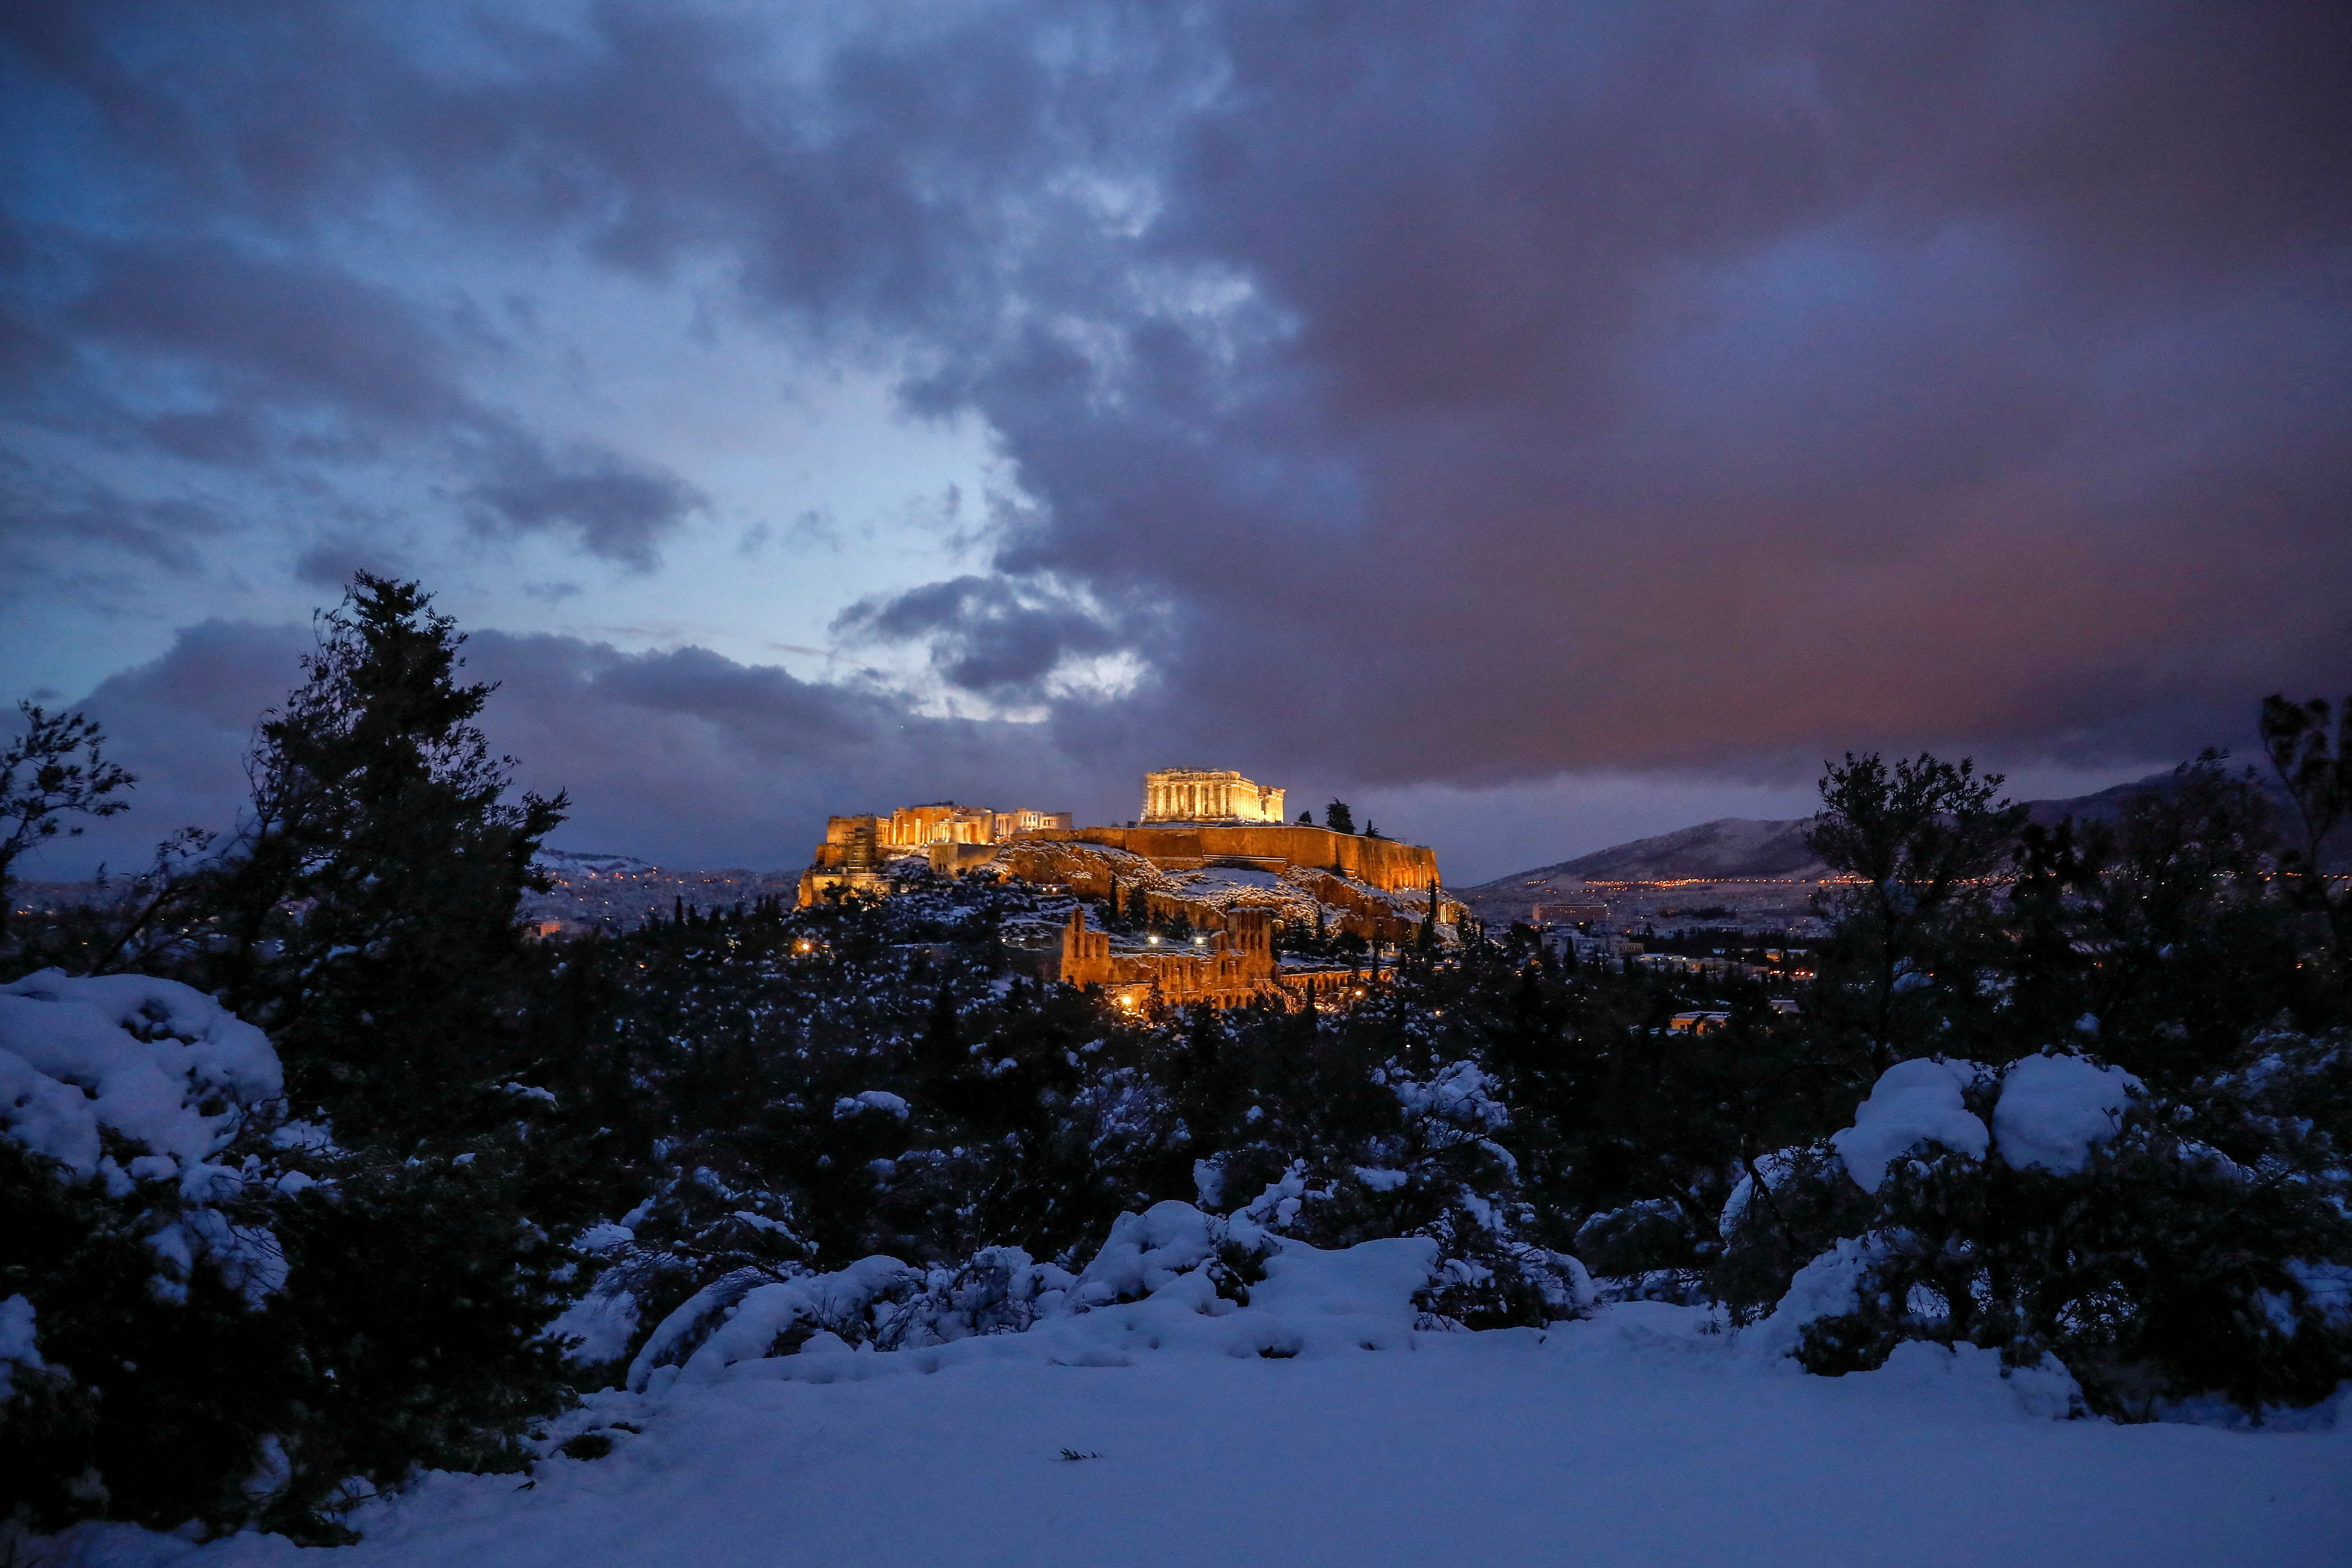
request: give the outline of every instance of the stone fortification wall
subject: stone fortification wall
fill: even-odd
[[[1366,884],[1388,892],[1427,888],[1439,875],[1433,849],[1299,824],[1244,824],[1233,826],[1097,827],[1023,832],[1013,842],[1079,841],[1122,849],[1164,865],[1198,865],[1218,861],[1254,861],[1306,867],[1339,868]]]

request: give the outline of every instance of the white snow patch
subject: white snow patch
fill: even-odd
[[[114,1198],[131,1197],[141,1183],[176,1181],[178,1204],[145,1238],[164,1267],[152,1281],[159,1296],[184,1301],[187,1273],[199,1257],[213,1257],[226,1279],[256,1304],[286,1280],[286,1264],[274,1237],[262,1228],[236,1224],[215,1205],[242,1192],[247,1173],[211,1161],[233,1140],[251,1112],[283,1094],[281,1064],[265,1036],[202,993],[177,982],[134,975],[74,977],[50,968],[0,988],[0,1134],[58,1162],[68,1177],[98,1178]],[[102,1131],[149,1149],[122,1167],[102,1151]]]
[[[1794,1354],[1801,1343],[1803,1326],[1819,1319],[1853,1313],[1859,1306],[1859,1285],[1884,1253],[1875,1236],[1842,1239],[1801,1269],[1771,1314],[1741,1333],[1737,1340],[1745,1354],[1775,1364]]]
[[[625,1352],[640,1321],[640,1303],[632,1291],[617,1285],[611,1289],[595,1289],[571,1304],[547,1329],[547,1337],[554,1341],[577,1340],[564,1351],[567,1360],[591,1364],[614,1360]]]
[[[1875,1194],[1891,1162],[1927,1140],[1979,1159],[1988,1147],[1989,1134],[1983,1121],[1965,1109],[1960,1093],[1984,1071],[1974,1062],[1916,1058],[1897,1064],[1880,1076],[1868,1099],[1857,1109],[1855,1125],[1834,1134],[1831,1140],[1855,1182]]]
[[[1727,1201],[1719,1218],[1718,1232],[1726,1240],[1731,1238],[1753,1200],[1755,1186],[1754,1176],[1743,1172]],[[1767,1192],[1777,1192],[1795,1171],[1798,1148],[1789,1148],[1763,1154],[1753,1162],[1757,1171],[1764,1176]]]
[[[14,1374],[18,1370],[41,1371],[46,1365],[38,1353],[34,1304],[21,1293],[0,1301],[0,1405],[5,1405],[12,1396]]]
[[[0,988],[0,1133],[57,1160],[80,1177],[100,1175],[101,1127],[142,1143],[184,1172],[194,1202],[210,1196],[211,1171],[204,1163],[234,1137],[247,1107],[283,1093],[281,1065],[265,1036],[190,986],[142,976],[73,977],[50,968]]]
[[[1991,1125],[2002,1159],[2013,1169],[2041,1168],[2066,1175],[2080,1172],[2087,1162],[2091,1146],[2113,1136],[2120,1126],[2120,1113],[2141,1082],[2119,1068],[2099,1066],[2075,1055],[2045,1055],[2019,1060],[2003,1076]]]
[[[1860,1249],[1809,1265],[1772,1321],[1733,1337],[1715,1310],[1625,1302],[1581,1322],[1474,1333],[1415,1333],[1412,1301],[1438,1262],[1433,1241],[1392,1239],[1328,1252],[1168,1203],[1121,1218],[1087,1279],[1145,1296],[1085,1307],[1054,1288],[1027,1333],[979,1333],[889,1353],[853,1343],[920,1273],[879,1257],[826,1277],[733,1280],[655,1333],[670,1357],[553,1424],[543,1448],[599,1430],[613,1445],[602,1458],[544,1458],[530,1477],[435,1473],[351,1513],[358,1560],[394,1568],[455,1563],[766,1568],[784,1542],[793,1562],[1407,1565],[1472,1539],[1486,1563],[1736,1563],[1770,1568],[1867,1562],[2180,1564],[2325,1562],[2352,1531],[2343,1433],[2292,1437],[2068,1420],[2074,1384],[2054,1363],[2013,1371],[1975,1346],[1901,1345],[1882,1370],[1833,1379],[1797,1376],[1765,1350],[1774,1326],[1851,1305]],[[103,1568],[288,1568],[323,1555],[249,1533],[207,1543],[106,1523],[59,1537],[57,1560]],[[1202,1268],[1221,1236],[1269,1249],[1247,1305],[1218,1296]],[[1003,1270],[1056,1274],[1003,1249]],[[808,1327],[796,1354],[772,1354],[793,1324]],[[695,1346],[672,1322],[719,1325]]]
[[[338,1554],[247,1533],[203,1544],[121,1524],[85,1525],[57,1543],[57,1560],[101,1568],[291,1568],[337,1556],[389,1568],[598,1564],[600,1568],[751,1568],[792,1562],[1200,1565],[1270,1563],[1386,1568],[1465,1552],[1494,1564],[1685,1563],[1786,1568],[1865,1563],[2186,1565],[2335,1563],[2352,1531],[2342,1432],[2294,1435],[2053,1420],[2066,1385],[2047,1367],[2004,1375],[1989,1352],[1908,1344],[1880,1371],[1829,1379],[1785,1375],[1740,1354],[1709,1310],[1626,1302],[1582,1322],[1475,1333],[1401,1333],[1377,1353],[1336,1333],[1264,1357],[1238,1330],[1259,1305],[1213,1315],[1154,1300],[1056,1319],[1038,1329],[907,1353],[872,1354],[821,1331],[796,1355],[738,1364],[724,1376],[656,1396],[601,1392],[551,1433],[555,1440],[601,1429],[614,1448],[596,1460],[545,1458],[530,1477],[434,1473],[349,1515],[364,1542]],[[1391,1317],[1416,1266],[1394,1242],[1338,1254],[1281,1253],[1259,1293],[1281,1304],[1286,1329]]]

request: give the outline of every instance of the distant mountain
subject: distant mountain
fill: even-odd
[[[1662,881],[1697,877],[1818,879],[1831,874],[1803,841],[1811,819],[1777,821],[1728,818],[1617,845],[1552,865],[1498,879],[1499,884],[1524,884],[1530,881]]]
[[[585,876],[645,876],[657,874],[661,869],[653,863],[633,856],[542,848],[535,861],[539,868],[561,878]]]
[[[1570,860],[1513,873],[1454,893],[1481,918],[1492,921],[1525,918],[1532,902],[1572,898],[1578,884],[1587,882],[1667,882],[1689,879],[1785,879],[1813,882],[1832,875],[1803,841],[1811,819],[1753,820],[1730,817],[1597,851]],[[2172,776],[2168,771],[2082,797],[2028,802],[2031,821],[2050,824],[2070,814],[2079,821],[2113,819],[2136,794],[2171,787]]]

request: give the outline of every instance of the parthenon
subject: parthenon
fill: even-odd
[[[1231,770],[1164,769],[1146,773],[1142,822],[1284,822],[1284,789],[1262,787]]]

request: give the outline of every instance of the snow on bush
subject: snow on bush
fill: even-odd
[[[708,1284],[662,1319],[632,1361],[622,1382],[634,1391],[711,1382],[735,1364],[793,1353],[815,1340],[887,1351],[941,1344],[977,1335],[1020,1332],[1063,1305],[1074,1278],[1052,1263],[1036,1263],[1019,1248],[993,1247],[978,1251],[959,1269],[919,1269],[888,1256],[874,1255],[833,1272],[805,1272],[782,1279],[770,1268],[740,1268]],[[584,1303],[608,1302],[598,1311],[568,1312],[552,1332],[590,1335],[600,1332],[600,1318],[616,1318],[625,1292],[605,1291],[602,1281]],[[604,1339],[573,1351],[575,1360],[612,1359],[627,1342],[603,1326]]]
[[[565,1309],[548,1328],[548,1338],[560,1343],[568,1342],[565,1355],[571,1361],[591,1365],[617,1360],[627,1352],[640,1322],[641,1302],[621,1270],[609,1270],[599,1277],[590,1291]],[[604,1239],[594,1232],[623,1228],[607,1225],[597,1227],[575,1244],[575,1250],[593,1252]]]
[[[1996,1416],[2013,1412],[2029,1419],[2065,1420],[2083,1413],[2083,1391],[2074,1376],[2057,1358],[2045,1354],[2037,1364],[2010,1365],[1998,1352],[1963,1342],[1944,1345],[1926,1341],[1911,1341],[1896,1345],[1878,1372],[1881,1388],[1909,1387],[1926,1395],[1948,1390],[1971,1396]]]
[[[1857,1109],[1854,1125],[1833,1135],[1831,1141],[1853,1177],[1866,1192],[1878,1192],[1889,1164],[1924,1142],[1935,1142],[1955,1151],[1980,1159],[1989,1145],[1989,1133],[1982,1120],[1966,1109],[1961,1095],[1985,1071],[1975,1063],[1925,1058],[1900,1062],[1879,1077],[1868,1099]]]
[[[2053,1054],[2018,1061],[2002,1076],[1991,1128],[2003,1161],[2013,1169],[2040,1168],[2068,1175],[2082,1171],[2088,1160],[2091,1145],[2115,1136],[2131,1093],[2143,1087],[2138,1079],[2118,1068],[2099,1066],[2079,1056]]]
[[[46,1365],[38,1352],[34,1304],[20,1293],[0,1301],[0,1406],[4,1406],[13,1395],[15,1373],[20,1368],[31,1372],[42,1371]]]
[[[2327,1397],[2352,1365],[2352,1231],[2347,1226],[2343,1163],[2331,1145],[2313,1145],[2311,1106],[2339,1092],[2333,1047],[2295,1041],[2242,1074],[2221,1076],[2181,1099],[2147,1100],[2134,1075],[2076,1054],[2049,1051],[1991,1072],[1960,1061],[1906,1061],[1882,1075],[1849,1127],[1828,1141],[1860,1193],[1841,1216],[1835,1188],[1812,1178],[1803,1196],[1844,1231],[1796,1271],[1770,1314],[1741,1336],[1750,1354],[1832,1375],[1876,1367],[1916,1341],[1998,1350],[2010,1375],[2032,1371],[2057,1398],[2056,1354],[2080,1373],[2093,1407],[2137,1419],[2226,1403],[2246,1413],[2306,1408]],[[1734,1253],[1752,1238],[1746,1186],[1726,1212]],[[1780,1206],[1788,1206],[1778,1178],[1766,1176]]]
[[[1118,1217],[1102,1248],[1079,1276],[1069,1299],[1080,1309],[1145,1298],[1203,1264],[1216,1249],[1218,1229],[1229,1229],[1190,1204],[1171,1200],[1155,1204],[1142,1214],[1124,1213]],[[1257,1228],[1252,1221],[1241,1221],[1253,1234]],[[1282,1201],[1290,1201],[1296,1209],[1296,1195],[1286,1195]]]
[[[1094,1258],[1077,1276],[1014,1248],[985,1248],[958,1269],[917,1269],[887,1256],[871,1256],[839,1270],[781,1276],[775,1268],[742,1267],[709,1282],[666,1315],[644,1340],[621,1381],[628,1391],[651,1394],[718,1381],[743,1364],[845,1353],[933,1351],[962,1342],[1021,1335],[1044,1357],[1081,1364],[1123,1364],[1134,1350],[1180,1344],[1267,1357],[1408,1346],[1413,1330],[1452,1326],[1430,1314],[1428,1301],[1454,1282],[1434,1238],[1382,1239],[1329,1251],[1279,1235],[1263,1224],[1296,1200],[1301,1176],[1294,1168],[1245,1209],[1222,1218],[1174,1199],[1120,1216]],[[628,1342],[635,1307],[625,1288],[602,1280],[585,1301],[557,1322],[551,1332],[582,1339],[575,1359],[611,1360]],[[1583,1316],[1593,1305],[1591,1281],[1574,1259],[1547,1253],[1525,1265],[1551,1270],[1557,1319]]]
[[[1431,1080],[1420,1081],[1389,1069],[1390,1085],[1411,1122],[1454,1130],[1455,1137],[1475,1138],[1508,1124],[1509,1108],[1496,1096],[1495,1082],[1475,1062],[1465,1060],[1444,1064]]]
[[[1755,1171],[1762,1176],[1767,1193],[1777,1193],[1800,1168],[1801,1148],[1790,1148],[1768,1152],[1753,1160]],[[1727,1241],[1735,1235],[1756,1195],[1756,1176],[1743,1172],[1734,1186],[1721,1212],[1718,1223],[1718,1235]]]
[[[51,968],[0,988],[0,1134],[58,1164],[65,1177],[96,1180],[112,1198],[129,1199],[145,1185],[171,1180],[178,1201],[158,1214],[146,1238],[165,1267],[153,1282],[160,1295],[180,1300],[195,1260],[208,1256],[255,1304],[284,1282],[286,1267],[275,1239],[266,1228],[242,1222],[226,1207],[245,1197],[258,1166],[250,1159],[235,1167],[215,1162],[257,1111],[274,1108],[284,1088],[281,1064],[265,1035],[187,985],[139,975],[74,977]]]
[[[175,982],[132,975],[75,978],[51,968],[0,988],[0,1131],[81,1176],[102,1176],[117,1195],[130,1189],[113,1159],[101,1151],[101,1128],[137,1142],[191,1185],[192,1200],[205,1196],[204,1164],[233,1138],[249,1107],[282,1094],[281,1065],[265,1036],[198,991]],[[163,1174],[163,1166],[142,1162],[141,1177]]]
[[[833,1331],[859,1322],[877,1298],[907,1283],[913,1271],[896,1259],[875,1255],[834,1273],[811,1274],[783,1281],[763,1281],[755,1270],[739,1270],[711,1283],[666,1316],[632,1363],[625,1380],[631,1390],[645,1391],[663,1372],[662,1386],[681,1378],[690,1383],[712,1381],[736,1362],[760,1359],[774,1353],[779,1339],[798,1323]]]
[[[1741,1334],[1741,1348],[1762,1359],[1776,1360],[1794,1354],[1801,1346],[1803,1328],[1811,1323],[1855,1312],[1862,1303],[1862,1294],[1874,1268],[1887,1257],[1884,1239],[1872,1233],[1857,1238],[1842,1238],[1799,1270],[1773,1312]]]
[[[1830,1139],[1852,1176],[1866,1192],[1879,1191],[1890,1163],[1927,1142],[1979,1159],[1994,1146],[2012,1169],[2038,1168],[2070,1174],[2083,1170],[2092,1145],[2113,1136],[2120,1126],[2120,1113],[2141,1081],[2120,1069],[2099,1065],[2080,1056],[2053,1053],[2021,1059],[1996,1076],[1974,1062],[1929,1058],[1902,1061],[1883,1074],[1856,1113],[1854,1124]],[[1965,1106],[1962,1093],[1991,1076],[1997,1094],[1991,1127]],[[1753,1184],[1743,1178],[1732,1202],[1741,1207]],[[1737,1219],[1727,1207],[1725,1235]]]

